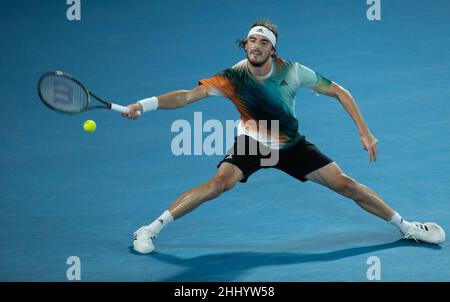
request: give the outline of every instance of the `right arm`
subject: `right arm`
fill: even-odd
[[[190,90],[180,90],[171,92],[158,96],[158,109],[175,109],[184,107],[193,102],[200,100],[209,96],[207,90],[202,84]],[[138,103],[134,103],[127,106],[130,110],[129,113],[122,115],[130,119],[135,119],[139,118],[138,111],[143,112],[142,106]]]
[[[180,108],[184,107],[189,104],[204,98],[208,97],[207,91],[202,84],[190,90],[180,90],[168,93],[158,96],[158,109],[173,109]]]

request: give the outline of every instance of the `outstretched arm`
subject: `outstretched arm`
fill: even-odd
[[[191,103],[207,97],[209,96],[206,89],[201,85],[200,85],[190,90],[180,90],[171,92],[161,95],[157,97],[158,101],[157,109],[172,109],[181,108]],[[126,114],[122,115],[130,119],[135,119],[139,118],[138,112],[143,112],[143,109],[140,103],[134,103],[127,106],[130,111]]]
[[[333,81],[327,88],[314,88],[318,92],[338,99],[341,104],[350,116],[356,125],[357,126],[362,143],[364,149],[368,151],[369,161],[376,161],[378,152],[378,140],[373,136],[364,120],[357,104],[350,92]]]

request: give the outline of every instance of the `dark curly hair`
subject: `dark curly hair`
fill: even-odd
[[[265,27],[274,33],[275,36],[277,40],[277,44],[278,44],[279,34],[277,28],[277,26],[271,22],[267,20],[260,20],[256,22],[250,27],[250,29],[256,26],[261,26]],[[247,41],[247,38],[243,39],[238,39],[237,38],[236,43],[239,47],[244,49],[246,45]],[[273,53],[272,57],[277,57],[276,50],[275,46],[274,49],[274,55]]]

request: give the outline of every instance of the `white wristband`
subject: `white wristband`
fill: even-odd
[[[152,110],[156,110],[158,107],[158,101],[157,97],[150,97],[152,98],[147,98],[139,101],[136,103],[138,103],[142,106],[143,110],[143,112],[151,111]]]

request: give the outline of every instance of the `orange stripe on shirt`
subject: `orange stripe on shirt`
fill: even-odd
[[[248,109],[244,102],[238,98],[235,92],[235,89],[233,85],[230,80],[225,77],[221,75],[216,75],[210,78],[200,80],[200,84],[204,86],[207,90],[209,94],[213,94],[217,91],[223,96],[229,98],[234,104],[241,115],[242,120],[246,120],[251,119]]]
[[[215,94],[213,93],[218,92],[223,96],[230,99],[234,104],[241,115],[240,119],[252,130],[257,132],[260,131],[265,131],[265,133],[270,133],[272,132],[264,127],[261,127],[265,129],[259,129],[260,126],[258,122],[254,123],[251,122],[252,120],[256,120],[250,115],[248,108],[245,104],[245,102],[238,98],[235,92],[235,88],[229,79],[221,75],[216,75],[210,78],[200,80],[199,83],[204,86],[207,90],[209,94]],[[290,139],[286,135],[280,132],[279,135],[279,141],[284,142]],[[278,64],[282,61],[280,60],[276,62]]]

